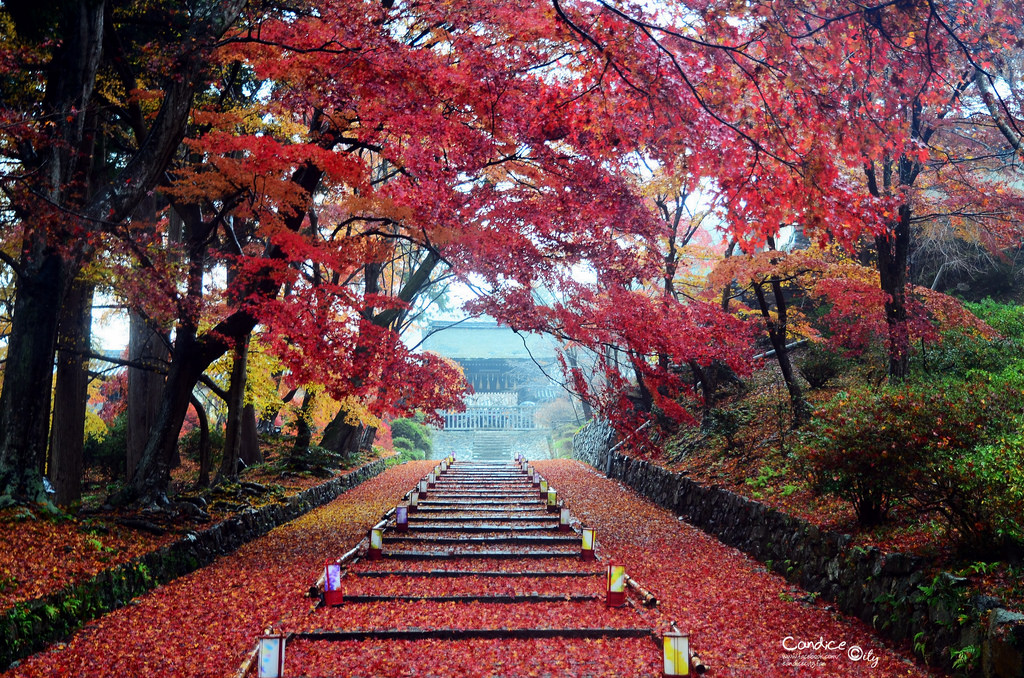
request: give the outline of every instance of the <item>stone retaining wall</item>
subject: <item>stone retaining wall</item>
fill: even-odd
[[[904,553],[884,553],[875,548],[850,547],[850,536],[820,530],[814,525],[718,487],[704,485],[650,463],[610,451],[613,441],[606,423],[591,424],[574,438],[574,456],[629,486],[652,501],[678,514],[690,523],[728,545],[740,549],[790,581],[835,603],[837,608],[874,626],[880,634],[898,642],[908,642],[931,663],[952,670],[956,653],[966,648],[975,648],[973,667],[961,673],[989,678],[1024,678],[1024,616],[999,608],[999,600],[983,596],[970,596],[961,579],[945,573],[929,572],[928,561]]]
[[[383,472],[386,467],[386,460],[378,460],[349,473],[288,497],[285,503],[250,509],[199,532],[190,533],[183,539],[100,573],[88,580],[65,588],[45,597],[17,604],[0,616],[0,670],[4,670],[18,660],[43,649],[51,643],[66,638],[89,621],[127,604],[132,598],[211,563],[217,557],[231,552],[277,527],[332,501],[344,492]]]

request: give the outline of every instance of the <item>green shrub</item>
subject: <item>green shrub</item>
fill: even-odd
[[[1019,342],[1024,341],[1024,306],[1004,304],[996,302],[991,299],[987,299],[980,302],[965,304],[966,308],[1005,338]]]
[[[735,436],[747,421],[749,412],[742,408],[731,407],[733,408],[713,408],[707,411],[702,418],[701,427],[704,432],[713,435],[721,436],[725,439],[727,451],[736,448]]]
[[[826,346],[820,343],[810,343],[797,363],[797,369],[812,389],[820,389],[843,371],[848,361]]]
[[[425,458],[424,452],[414,449],[411,441],[405,438],[393,438],[393,446],[398,458],[397,463],[403,463],[407,461],[421,460]]]
[[[922,369],[925,379],[937,374],[946,378],[957,377],[961,378],[973,371],[1000,372],[1009,364],[1024,360],[1024,342],[1011,339],[998,337],[990,339],[959,330],[943,332],[941,344],[924,347],[912,363],[915,370]]]
[[[189,459],[199,462],[200,453],[199,444],[201,432],[198,426],[191,430],[179,440],[179,449],[182,455]],[[212,426],[209,431],[209,438],[211,453],[211,457],[214,463],[218,463],[224,447],[225,437],[225,431],[223,427],[217,426]]]
[[[996,507],[1009,508],[1019,504],[1013,479],[1000,481],[1020,459],[1018,446],[1007,435],[1019,427],[1024,396],[1024,374],[1009,369],[997,375],[973,375],[968,379],[854,390],[841,393],[817,412],[802,441],[801,454],[819,491],[844,498],[854,505],[860,521],[867,526],[882,523],[895,503],[902,502],[923,510],[937,510],[972,548],[1012,534],[1018,520],[1001,518]]]
[[[123,478],[127,476],[125,472],[127,449],[127,416],[123,413],[115,418],[105,435],[101,437],[90,434],[85,441],[83,451],[83,462],[88,467],[99,467],[112,479]]]
[[[948,497],[940,505],[940,510],[951,525],[957,529],[965,546],[976,552],[986,551],[993,555],[1024,542],[1024,433],[1018,432],[998,437],[993,443],[979,446],[958,458],[949,459],[948,473],[937,476],[937,482],[944,482],[949,486],[941,488]]]
[[[920,358],[912,362],[916,370],[919,366],[927,374],[937,374],[947,378],[954,376],[962,377],[976,370],[998,374],[1016,363],[1024,363],[1024,307],[997,303],[989,299],[978,303],[965,304],[968,309],[1001,335],[989,338],[979,336],[972,332],[961,330],[953,330],[943,333],[940,345],[923,347],[919,352]]]
[[[392,439],[397,451],[401,440],[407,441],[405,448],[422,452],[421,459],[428,457],[432,449],[432,445],[430,433],[426,426],[412,419],[401,418],[393,420],[390,424]]]

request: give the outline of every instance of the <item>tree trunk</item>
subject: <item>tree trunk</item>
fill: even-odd
[[[694,377],[695,385],[701,389],[702,401],[702,427],[706,427],[708,423],[711,410],[715,408],[716,402],[717,380],[717,369],[713,364],[703,368],[696,360],[689,360],[688,364]]]
[[[126,468],[127,480],[131,482],[144,450],[150,432],[158,419],[165,379],[163,374],[152,370],[134,367],[128,367],[128,398],[126,414],[127,420]],[[129,360],[141,364],[167,363],[168,353],[162,337],[138,314],[131,313],[129,319]]]
[[[343,453],[346,448],[351,445],[351,439],[359,427],[347,422],[347,411],[342,404],[342,408],[328,424],[325,428],[320,443],[320,447],[339,454]]]
[[[166,490],[170,477],[170,469],[177,452],[178,436],[192,397],[192,390],[210,361],[202,352],[194,334],[186,331],[178,335],[175,342],[174,355],[167,377],[160,409],[139,463],[135,471],[130,489],[122,499],[139,499],[144,503],[166,504]]]
[[[754,283],[753,287],[762,315],[766,322],[768,334],[776,356],[789,395],[793,417],[793,427],[797,427],[810,420],[810,410],[802,394],[802,390],[796,379],[786,346],[787,330],[787,317],[786,304],[781,284],[773,278],[771,284],[776,303],[776,319],[772,319],[762,284]]]
[[[909,251],[911,210],[909,205],[904,204],[899,207],[899,218],[891,233],[880,235],[875,240],[878,258],[877,264],[881,289],[886,293],[885,310],[888,334],[887,341],[889,363],[888,374],[891,382],[896,383],[904,381],[909,374],[909,355],[910,343],[906,304],[906,287],[907,267]]]
[[[244,405],[247,360],[249,341],[249,334],[238,340],[235,348],[230,379],[227,401],[227,420],[225,432],[225,439],[221,466],[218,475],[218,481],[236,477],[238,473],[238,465],[241,443],[241,422]]]
[[[199,471],[197,484],[201,487],[208,487],[210,483],[211,457],[211,448],[208,418],[204,407],[199,399],[194,394],[190,398],[190,402],[196,413],[200,429],[199,450]]]
[[[257,433],[257,421],[254,404],[248,402],[243,409],[241,420],[241,433],[239,457],[247,466],[263,462],[263,457],[259,445],[259,441]]]
[[[325,428],[321,439],[320,446],[335,453],[348,457],[355,455],[361,449],[366,431],[366,427],[361,424],[350,424],[348,413],[343,406],[339,412]]]
[[[0,402],[0,505],[13,501],[48,502],[41,480],[47,454],[51,388],[58,322],[61,306],[76,267],[59,251],[69,243],[59,238],[63,220],[74,222],[74,217],[60,211],[61,206],[72,206],[78,213],[89,171],[91,139],[87,139],[85,120],[100,61],[103,31],[103,2],[65,3],[55,9],[58,16],[53,60],[46,64],[46,84],[40,104],[40,118],[52,122],[52,135],[33,155],[38,157],[25,173],[36,184],[29,188],[45,200],[11,206],[24,223],[13,315],[8,340],[4,379]]]
[[[297,432],[293,447],[292,454],[297,456],[306,452],[310,444],[312,436],[312,429],[308,420],[308,413],[312,406],[314,398],[313,392],[308,388],[304,392],[303,400],[296,421],[296,426]]]
[[[128,482],[132,481],[134,472],[142,456],[150,430],[156,421],[160,406],[165,378],[163,372],[169,358],[167,347],[156,328],[141,315],[133,311],[129,315],[129,360],[142,365],[163,365],[162,372],[134,367],[128,367],[128,390],[126,438],[126,473]],[[146,196],[139,205],[133,217],[140,225],[140,229],[149,236],[156,231],[157,207],[155,196]],[[171,210],[172,227],[168,230],[171,243],[180,241],[180,228],[174,229],[174,223],[181,220]]]
[[[87,360],[83,355],[89,351],[91,342],[92,304],[94,285],[80,279],[75,281],[62,307],[59,325],[56,381],[55,386],[49,463],[47,472],[55,491],[55,502],[61,506],[68,506],[81,499],[84,440],[89,377]]]
[[[0,505],[11,501],[44,502],[48,501],[42,485],[42,471],[46,458],[55,344],[66,263],[58,253],[50,252],[35,260],[27,251],[21,260],[32,270],[24,270],[18,281],[4,373],[3,388],[0,397],[0,498]]]
[[[377,429],[376,427],[362,426],[361,436],[357,451],[364,451],[368,452],[372,451],[373,442],[375,441]]]

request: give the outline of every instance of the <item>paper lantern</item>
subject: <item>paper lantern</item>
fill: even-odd
[[[418,491],[413,491],[409,497],[409,512],[418,512],[418,498],[419,496]]]
[[[282,634],[267,634],[259,638],[259,651],[258,678],[282,678],[284,674],[284,663],[286,636]]]
[[[408,506],[401,505],[396,507],[396,527],[398,532],[406,532],[408,529]]]
[[[547,510],[550,512],[555,512],[558,510],[557,499],[557,493],[555,489],[549,487],[547,494]]]
[[[563,505],[560,510],[558,530],[561,532],[568,532],[570,529],[570,515],[569,508]]]
[[[342,567],[338,562],[327,561],[325,567],[324,590],[324,604],[327,606],[334,606],[343,604],[342,579]]]
[[[664,676],[690,676],[690,659],[688,634],[673,631],[665,633],[663,638],[664,658]]]
[[[539,492],[542,499],[546,498],[548,491],[548,481],[541,479],[539,485]]]
[[[428,499],[428,484],[426,480],[421,480],[418,485],[419,499]]]
[[[606,571],[606,605],[613,607],[619,607],[625,604],[625,594],[626,580],[625,567],[621,565],[609,564]]]
[[[596,528],[582,527],[582,543],[581,556],[583,561],[594,561],[596,558],[595,554],[596,536]]]
[[[370,546],[367,555],[369,560],[377,560],[381,558],[383,537],[383,530],[379,528],[375,527],[370,530]]]
[[[427,478],[427,488],[434,488],[436,483],[436,478],[435,473],[431,472]]]
[[[533,483],[532,483],[534,487],[539,487],[541,480],[539,473],[535,472],[533,474]]]

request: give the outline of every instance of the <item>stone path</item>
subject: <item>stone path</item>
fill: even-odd
[[[607,594],[607,565],[582,549],[581,526],[574,525],[554,493],[549,499],[547,482],[527,472],[527,464],[452,461],[424,479],[370,536],[368,551],[332,565],[319,583],[326,602],[285,635],[284,676],[466,675],[469,658],[473,675],[601,676],[627,669],[634,676],[661,675],[661,637],[652,625],[652,613],[624,595],[625,581],[618,582],[623,593]],[[275,675],[277,655],[264,649],[262,675]],[[622,668],[609,668],[609,650]],[[450,668],[437,656],[458,658]]]
[[[661,674],[661,649],[648,638],[573,638],[565,628],[664,629],[667,618],[689,633],[695,649],[711,668],[707,675],[739,678],[873,676],[921,678],[937,674],[913,663],[909,650],[892,651],[860,621],[846,618],[753,561],[579,462],[557,460],[534,463],[569,503],[574,517],[598,530],[598,553],[621,558],[629,574],[659,597],[657,610],[646,609],[630,588],[631,608],[606,608],[603,564],[580,562],[577,547],[530,544],[475,545],[468,549],[521,551],[520,557],[479,558],[454,544],[437,545],[383,542],[386,537],[454,534],[434,528],[446,525],[481,528],[466,536],[488,536],[498,516],[519,518],[509,527],[542,527],[513,535],[559,536],[546,512],[520,505],[449,506],[446,510],[421,511],[404,534],[390,528],[382,536],[382,559],[349,563],[343,595],[389,597],[315,609],[306,594],[328,559],[335,560],[358,543],[381,517],[409,498],[409,491],[435,464],[423,460],[400,465],[346,492],[339,499],[284,526],[197,571],[167,584],[96,620],[65,642],[31,657],[1,675],[5,678],[110,678],[222,678],[235,676],[268,623],[275,621],[284,632],[342,632],[354,635],[295,641],[287,645],[285,675],[369,677],[653,676]],[[400,550],[449,551],[444,557],[403,560],[386,555]],[[841,653],[787,647],[821,641],[847,644]],[[526,552],[564,549],[575,554],[530,558]],[[468,598],[517,596],[517,603]],[[373,637],[361,632],[390,630],[398,633]],[[552,637],[516,637],[528,630]],[[556,604],[549,596],[570,597]]]

